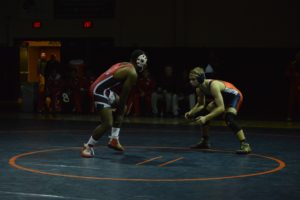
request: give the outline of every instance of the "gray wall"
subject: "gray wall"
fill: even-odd
[[[116,46],[130,46],[135,45],[153,47],[171,47],[175,46],[198,47],[300,47],[299,12],[299,1],[285,0],[278,1],[264,0],[257,1],[253,0],[230,0],[226,1],[218,0],[211,0],[207,1],[195,0],[117,0],[116,14],[114,19],[100,19],[94,20],[94,27],[90,30],[83,30],[81,24],[83,20],[56,20],[53,16],[53,4],[52,0],[36,0],[36,7],[28,12],[21,8],[24,0],[11,0],[6,2],[2,2],[0,9],[0,23],[2,24],[0,34],[0,44],[5,45],[12,45],[15,38],[47,38],[76,37],[113,37]],[[43,22],[43,28],[38,30],[32,29],[31,22],[38,19]]]

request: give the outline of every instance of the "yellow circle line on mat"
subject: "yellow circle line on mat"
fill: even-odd
[[[16,155],[9,159],[9,164],[13,167],[22,170],[44,175],[54,176],[58,176],[72,178],[80,179],[97,180],[121,181],[144,182],[178,182],[201,181],[218,180],[231,179],[242,178],[262,175],[274,173],[282,169],[286,166],[285,162],[272,156],[268,156],[257,154],[250,154],[246,156],[252,156],[259,157],[277,162],[278,166],[275,168],[269,170],[261,171],[253,173],[236,175],[231,176],[211,177],[189,178],[152,178],[154,179],[146,178],[119,178],[101,177],[87,176],[83,176],[68,174],[59,173],[47,172],[26,167],[16,164],[16,160],[20,158],[35,154],[43,153],[47,152],[60,151],[71,149],[79,149],[79,147],[71,147],[67,148],[47,149],[45,150],[33,151]],[[140,146],[129,146],[126,148],[135,148],[158,149],[170,149],[189,150],[188,148],[178,147],[162,147]],[[231,151],[227,151],[214,149],[209,151],[219,152],[232,153]]]

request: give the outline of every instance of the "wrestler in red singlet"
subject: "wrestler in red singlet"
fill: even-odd
[[[94,157],[94,150],[93,148],[101,137],[108,131],[111,131],[110,139],[108,143],[108,147],[118,151],[124,151],[123,147],[119,141],[119,135],[120,129],[124,116],[126,109],[126,105],[129,94],[133,87],[136,83],[139,73],[143,71],[143,70],[147,64],[148,59],[144,51],[140,50],[134,50],[131,55],[130,62],[121,62],[116,64],[111,67],[97,78],[92,84],[90,88],[90,93],[93,99],[96,111],[100,114],[101,124],[95,128],[92,135],[89,139],[87,143],[84,144],[80,154],[85,158],[89,158]],[[117,86],[120,88],[120,95],[117,95],[115,90]]]

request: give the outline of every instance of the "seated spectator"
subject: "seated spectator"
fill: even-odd
[[[82,77],[80,77],[80,90],[82,97],[82,111],[85,113],[93,113],[94,111],[94,105],[91,97],[89,93],[89,89],[91,84],[94,82],[95,78],[95,77],[92,72],[93,71],[87,70],[85,72],[84,70]]]
[[[180,84],[178,86],[178,111],[180,115],[182,115],[188,110],[189,110],[194,107],[194,106],[196,102],[196,98],[194,90],[191,85],[189,81],[189,70],[185,69],[182,73],[183,76],[181,78],[178,82],[180,82]]]
[[[81,79],[76,68],[71,68],[70,81],[70,87],[71,91],[70,92],[71,96],[72,108],[72,112],[78,113],[82,113],[83,112],[82,103],[83,98],[82,93]]]
[[[177,91],[177,81],[175,76],[173,72],[173,67],[171,66],[165,66],[164,69],[164,73],[158,78],[156,90],[152,93],[151,101],[152,107],[152,112],[154,116],[165,116],[163,115],[172,116],[178,116],[178,97],[176,93]]]
[[[155,81],[151,78],[150,73],[148,69],[145,69],[142,73],[140,77],[138,79],[136,85],[132,89],[129,97],[127,106],[128,108],[128,115],[130,114],[134,116],[147,116],[151,115],[152,110],[151,99],[152,94],[154,90],[155,85]]]
[[[47,98],[46,102],[47,104],[47,108],[50,113],[54,113],[61,112],[62,107],[61,106],[61,98],[63,86],[63,81],[61,75],[54,69],[53,69],[50,74],[47,80],[46,81],[46,94]]]
[[[138,92],[139,96],[138,96],[140,103],[139,101],[140,110],[139,114],[143,115],[144,116],[148,116],[150,115],[152,111],[151,98],[155,88],[155,82],[152,78],[150,73],[149,70],[145,69],[142,74],[141,79],[140,77],[137,83]]]

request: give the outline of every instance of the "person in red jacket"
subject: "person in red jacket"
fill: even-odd
[[[95,156],[93,148],[101,137],[107,132],[111,130],[111,134],[109,142],[108,147],[112,148],[118,151],[124,151],[123,147],[119,141],[119,134],[124,115],[126,111],[126,106],[129,94],[132,88],[136,83],[139,74],[146,67],[148,58],[145,52],[141,50],[135,50],[131,53],[130,62],[121,62],[113,65],[106,71],[100,75],[90,87],[90,93],[93,97],[96,112],[99,112],[101,119],[101,124],[95,128],[92,135],[89,139],[87,143],[84,144],[80,154],[85,158],[91,158]],[[116,90],[117,86],[121,87],[120,94],[121,95],[117,95]]]
[[[240,126],[236,119],[237,118],[237,114],[243,101],[243,96],[241,92],[232,84],[228,82],[219,80],[210,79],[206,79],[204,70],[200,67],[196,67],[190,71],[189,77],[191,85],[196,88],[197,102],[196,104],[189,112],[185,113],[185,118],[193,120],[198,124],[202,125],[202,137],[199,143],[191,147],[197,149],[210,149],[209,138],[209,134],[208,130],[209,126],[209,122],[213,119],[223,114],[227,126],[235,133],[237,137],[240,142],[240,149],[236,152],[242,154],[247,154],[251,152],[250,145],[246,141],[245,135],[243,130]],[[212,100],[206,103],[206,98],[210,98]]]
[[[152,78],[148,69],[146,69],[141,73],[141,77],[137,80],[137,83],[133,90],[131,95],[130,98],[128,106],[131,107],[131,111],[132,112],[128,113],[136,117],[141,116],[150,116],[152,111],[151,98],[153,91],[154,93],[155,86],[155,82]]]
[[[151,99],[152,95],[152,94],[155,90],[155,88],[156,84],[149,71],[150,70],[145,70],[142,75],[142,77],[138,80],[138,84],[139,98],[141,102],[141,112],[142,114],[147,116],[151,115],[152,111]]]

